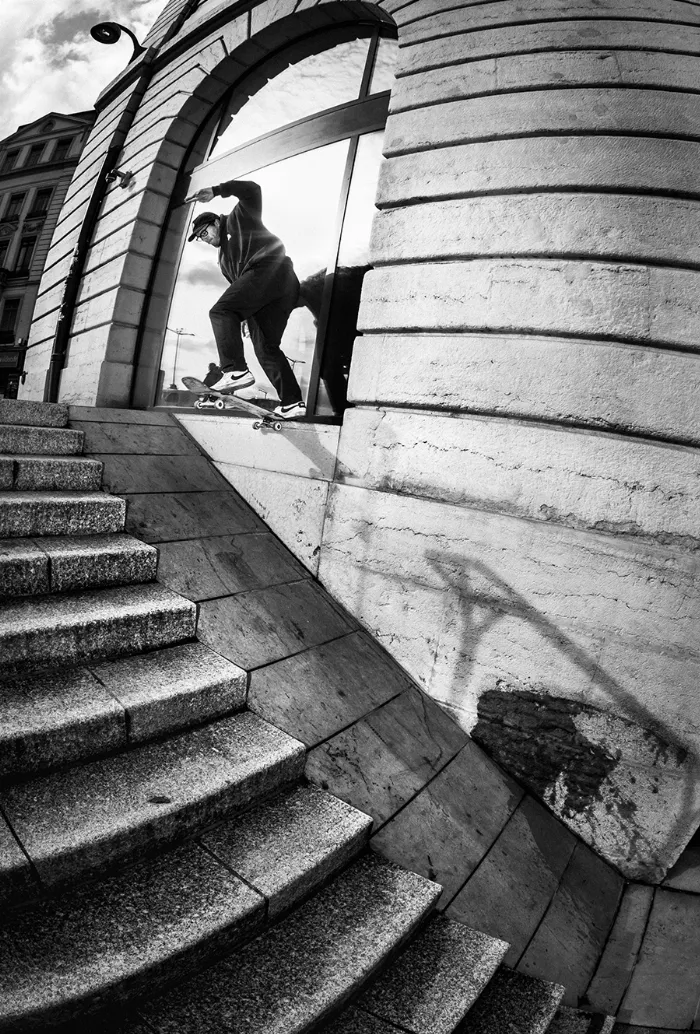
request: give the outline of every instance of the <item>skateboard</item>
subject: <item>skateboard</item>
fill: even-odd
[[[198,394],[199,398],[194,403],[195,408],[237,409],[242,412],[257,417],[253,425],[254,429],[267,428],[277,431],[282,431],[283,421],[278,418],[271,412],[248,401],[233,393],[223,393],[206,386],[201,380],[193,377],[183,377],[182,380],[187,389]],[[206,401],[207,397],[211,397],[216,400],[213,404]]]

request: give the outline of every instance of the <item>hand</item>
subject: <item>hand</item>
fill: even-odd
[[[215,197],[213,189],[209,187],[205,187],[193,194],[185,198],[185,204],[192,201],[205,202],[209,202]]]

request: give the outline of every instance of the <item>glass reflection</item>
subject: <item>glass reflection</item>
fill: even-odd
[[[338,200],[348,151],[348,141],[341,141],[302,154],[251,173],[248,177],[261,185],[263,200],[263,220],[268,229],[282,240],[300,281],[327,265],[336,230]],[[182,376],[204,378],[210,363],[219,361],[207,312],[227,287],[227,283],[217,266],[215,251],[206,245],[194,241],[185,246],[167,322],[168,329],[161,365],[166,377],[160,404],[177,405],[188,401],[182,390]],[[314,314],[303,305],[292,312],[282,340],[282,349],[291,363],[306,401],[317,329]],[[257,383],[240,395],[250,398],[276,400],[275,392],[256,361],[250,342],[246,340],[246,356]],[[232,210],[235,199],[215,197],[210,203],[194,206],[192,217],[204,210],[222,213]]]
[[[345,213],[325,338],[325,345],[321,369],[317,410],[318,415],[342,413],[347,403],[347,385],[357,323],[363,277],[369,266],[369,247],[379,172],[382,158],[383,131],[362,135],[359,140]]]
[[[383,37],[379,40],[378,49],[375,58],[375,62],[370,83],[369,93],[373,94],[392,89],[394,81],[398,52],[398,42],[394,39]]]
[[[247,142],[288,124],[307,117],[325,109],[358,99],[369,45],[369,39],[357,39],[337,45],[331,49],[304,59],[278,74],[249,99],[239,111],[234,110],[240,103],[240,94],[232,102],[231,122],[219,138],[210,156],[217,157]]]

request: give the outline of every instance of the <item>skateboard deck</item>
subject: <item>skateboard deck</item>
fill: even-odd
[[[223,393],[206,386],[201,380],[193,377],[183,377],[182,381],[189,390],[196,393],[200,396],[194,403],[195,408],[208,408],[203,402],[203,396],[210,396],[216,399],[213,407],[220,410],[229,409],[236,409],[257,418],[253,425],[256,430],[264,427],[278,431],[282,430],[283,422],[271,412],[244,399],[233,393]]]

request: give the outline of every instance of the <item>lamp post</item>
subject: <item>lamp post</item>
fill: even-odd
[[[166,327],[166,329],[176,334],[176,344],[173,364],[173,368],[171,388],[177,390],[177,387],[175,381],[177,361],[180,342],[180,338],[183,336],[197,336],[194,334],[186,331],[182,328],[174,328]]]

